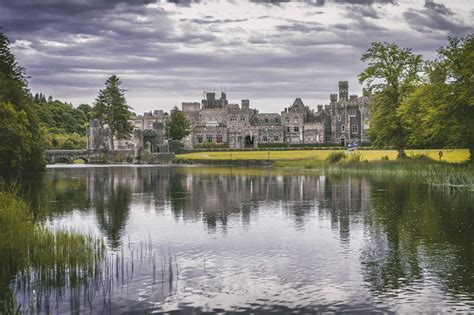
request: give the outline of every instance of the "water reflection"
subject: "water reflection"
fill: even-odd
[[[89,218],[107,239],[111,249],[118,250],[132,238],[148,234],[157,249],[166,246],[175,248],[181,271],[173,300],[162,295],[158,298],[152,291],[139,307],[163,310],[175,301],[174,311],[218,303],[223,310],[244,303],[249,311],[261,309],[314,310],[389,310],[393,311],[472,310],[474,290],[474,195],[470,193],[456,193],[432,190],[416,184],[360,177],[328,177],[312,173],[293,173],[268,169],[182,167],[178,168],[142,167],[103,167],[99,168],[71,168],[51,169],[39,179],[32,179],[31,188],[25,190],[35,206],[35,218],[40,221],[65,221],[72,225],[77,224],[77,213]],[[207,297],[189,290],[190,286],[199,286]],[[222,292],[229,292],[230,297],[222,297]],[[222,299],[230,302],[221,305]]]

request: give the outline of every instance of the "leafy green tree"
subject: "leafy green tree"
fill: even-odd
[[[24,161],[29,155],[29,144],[32,140],[32,135],[29,129],[29,124],[27,114],[23,111],[17,111],[13,105],[9,102],[0,102],[0,133],[1,137],[0,154],[0,173],[8,173],[12,170],[19,170],[23,168],[25,162]]]
[[[458,147],[467,147],[470,151],[470,161],[474,161],[474,113],[474,35],[462,39],[450,38],[448,45],[438,50],[438,58],[429,65],[428,71],[430,82],[419,87],[407,98],[403,102],[399,109],[399,114],[407,131],[409,143],[412,146],[460,148]]]
[[[114,137],[119,139],[128,138],[133,130],[133,126],[129,121],[133,116],[131,109],[127,104],[124,94],[125,90],[120,88],[121,82],[119,78],[115,75],[113,75],[105,82],[105,88],[99,91],[98,95],[94,103],[91,114],[93,118],[97,118],[104,124],[108,124],[111,136],[111,149],[114,150],[114,145],[113,141]]]
[[[86,104],[81,104],[76,108],[81,111],[85,114],[85,115],[87,119],[90,119],[90,114],[92,109],[90,105]]]
[[[365,84],[368,89],[372,89],[376,94],[371,101],[370,106],[371,119],[369,133],[373,144],[380,147],[391,146],[395,147],[398,152],[398,158],[405,157],[404,149],[406,145],[406,135],[403,127],[401,118],[397,115],[397,111],[401,103],[414,89],[421,80],[421,74],[424,63],[421,55],[415,55],[411,49],[401,48],[393,43],[372,43],[371,47],[362,56],[361,60],[368,63],[367,67],[359,76],[359,82]]]
[[[0,172],[2,175],[7,174],[15,174],[22,170],[29,171],[36,171],[40,170],[44,167],[43,148],[44,142],[38,119],[32,107],[32,98],[29,92],[24,68],[19,66],[10,50],[9,46],[10,42],[4,34],[0,32],[0,107],[1,112],[0,119],[2,120],[0,124],[0,149],[1,153],[0,162]],[[10,142],[18,140],[16,143]]]
[[[168,139],[175,140],[181,140],[188,135],[189,135],[191,127],[183,112],[181,111],[175,106],[171,112],[170,119],[166,125],[166,134]]]

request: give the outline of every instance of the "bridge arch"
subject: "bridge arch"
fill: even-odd
[[[80,160],[84,162],[86,164],[90,163],[89,162],[89,159],[83,156],[76,156],[72,158],[72,162],[75,163],[73,162],[78,161]]]
[[[72,162],[69,158],[62,156],[58,157],[53,161],[53,164],[60,163],[67,164],[71,164]]]

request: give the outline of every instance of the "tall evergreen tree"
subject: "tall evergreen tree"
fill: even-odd
[[[411,49],[401,48],[395,44],[383,43],[373,43],[367,52],[363,54],[361,60],[368,63],[367,67],[363,72],[359,74],[359,81],[378,94],[372,100],[370,104],[371,117],[369,133],[373,144],[380,147],[388,146],[392,146],[396,148],[398,152],[398,158],[402,158],[405,156],[404,149],[406,145],[406,135],[400,117],[396,114],[401,103],[414,89],[420,81],[424,63],[422,59],[421,55],[415,55]]]
[[[43,149],[44,141],[38,120],[32,108],[32,98],[28,89],[25,69],[18,64],[9,47],[10,42],[6,36],[0,32],[0,115],[3,121],[0,124],[0,139],[8,139],[8,141],[0,141],[0,174],[12,174],[23,170],[28,171],[34,171],[41,170],[44,166]],[[9,141],[15,141],[14,138],[19,140],[13,147]],[[16,153],[21,151],[21,155]]]
[[[105,83],[105,88],[99,91],[95,101],[91,112],[92,114],[92,118],[97,118],[104,124],[108,124],[110,130],[111,142],[110,140],[111,149],[114,150],[114,145],[113,141],[114,137],[121,139],[128,138],[133,130],[133,127],[129,121],[133,116],[131,109],[127,104],[124,94],[124,89],[119,88],[122,83],[116,75],[113,75],[107,79]]]

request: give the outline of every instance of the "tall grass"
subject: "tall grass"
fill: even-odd
[[[337,152],[329,155],[325,160],[315,159],[308,159],[281,161],[277,161],[272,164],[276,167],[297,168],[313,169],[318,170],[326,174],[357,174],[374,176],[393,177],[406,180],[413,180],[433,186],[437,186],[445,188],[474,191],[474,165],[465,163],[463,164],[457,164],[435,161],[424,155],[413,155],[406,159],[402,160],[391,160],[385,159],[373,161],[364,160],[362,155],[356,152],[348,154]]]
[[[69,304],[71,313],[92,312],[97,310],[98,305],[103,304],[103,311],[111,313],[112,297],[115,291],[127,286],[133,281],[135,274],[143,268],[145,272],[150,272],[153,285],[160,282],[160,271],[157,267],[157,253],[153,248],[151,237],[133,244],[129,238],[128,245],[123,245],[116,251],[108,250],[103,239],[99,239],[92,235],[61,229],[53,231],[33,222],[29,206],[13,189],[2,187],[0,183],[0,314],[31,313],[49,313],[65,301]],[[179,272],[176,255],[168,249],[161,254],[161,288],[171,293],[177,286]]]
[[[20,308],[24,310],[23,305],[17,305],[15,298],[16,291],[30,292],[34,295],[31,300],[37,305],[27,307],[31,310],[42,305],[44,299],[53,289],[61,294],[64,288],[78,288],[88,286],[91,280],[100,274],[101,263],[105,253],[105,245],[103,241],[90,235],[79,234],[64,230],[60,230],[53,232],[40,225],[34,225],[28,204],[19,197],[13,189],[7,189],[3,188],[0,193],[0,313],[16,313]],[[35,287],[34,292],[28,289]]]

